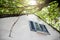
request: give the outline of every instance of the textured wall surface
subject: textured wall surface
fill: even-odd
[[[12,17],[4,18],[0,18],[0,40],[59,40],[60,34],[48,25],[41,20],[36,17],[36,16],[32,14],[30,15],[27,16],[27,15],[20,16],[19,19],[16,24],[15,24],[11,34],[11,37],[9,37],[10,30],[13,24],[17,19],[19,17]],[[45,24],[50,34],[51,35],[46,35],[41,33],[30,31],[29,21],[31,20],[35,22],[42,23],[40,24]]]

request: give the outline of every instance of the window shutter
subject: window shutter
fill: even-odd
[[[36,31],[35,26],[34,28],[34,24],[31,20],[30,22],[30,30],[32,31]]]

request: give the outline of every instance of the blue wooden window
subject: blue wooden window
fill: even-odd
[[[44,24],[40,24],[36,22],[30,21],[30,30],[32,31],[36,31],[34,32],[39,31],[40,31],[49,33],[45,25]]]

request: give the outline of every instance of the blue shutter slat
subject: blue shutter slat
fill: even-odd
[[[32,31],[36,31],[34,25],[32,21],[30,21],[30,30]]]
[[[42,24],[39,24],[40,30],[43,31],[43,29],[41,25]]]

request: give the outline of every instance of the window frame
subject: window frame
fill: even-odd
[[[44,24],[40,24],[36,22],[33,22],[33,21],[29,21],[30,22],[30,29],[31,31],[40,32],[41,33],[49,34],[48,30]],[[32,25],[34,25],[34,29]],[[31,24],[32,22],[33,24]],[[39,25],[42,25],[42,26]],[[37,25],[36,24],[37,24]],[[43,26],[43,27],[42,27]],[[38,27],[38,28],[37,28]]]

